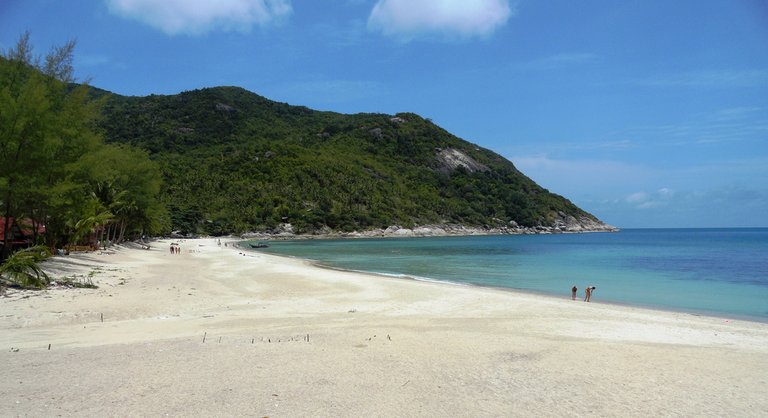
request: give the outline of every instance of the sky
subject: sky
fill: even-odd
[[[714,227],[768,227],[768,1],[762,0],[291,0],[0,0],[0,50],[12,49],[21,34],[28,30],[36,53],[43,55],[53,46],[76,40],[74,63],[77,79],[122,95],[172,94],[212,86],[239,86],[276,101],[336,112],[418,113],[461,138],[499,153],[540,185],[566,198],[609,224],[624,228]]]

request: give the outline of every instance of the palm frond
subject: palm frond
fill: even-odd
[[[50,279],[38,264],[52,255],[46,246],[37,246],[18,251],[10,256],[0,267],[0,277],[5,282],[27,288],[41,288],[50,283]]]

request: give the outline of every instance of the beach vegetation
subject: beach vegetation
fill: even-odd
[[[43,243],[50,248],[58,248],[70,244],[86,244],[111,225],[120,232],[115,236],[117,243],[128,235],[157,233],[169,228],[163,205],[157,198],[161,179],[158,168],[145,152],[129,146],[105,145],[98,122],[106,97],[95,97],[89,83],[76,83],[72,65],[75,43],[71,41],[54,47],[43,57],[34,54],[29,33],[24,33],[13,48],[0,53],[0,170],[0,218],[29,220],[35,237],[19,245],[12,240],[11,222],[6,222],[0,237],[0,260],[6,259],[14,248]],[[112,192],[121,197],[120,204],[115,201],[102,201],[103,194],[99,187],[107,182],[117,189]]]
[[[0,281],[5,286],[11,286],[25,288],[42,288],[46,286],[50,283],[50,278],[41,267],[40,263],[51,255],[47,247],[43,246],[36,246],[18,251],[9,256],[0,266]]]
[[[56,285],[64,287],[79,288],[95,289],[99,287],[94,283],[92,278],[92,274],[87,275],[89,276],[84,277],[76,275],[63,277],[57,279]]]

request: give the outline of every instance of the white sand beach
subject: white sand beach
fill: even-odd
[[[9,290],[0,300],[0,416],[214,416],[303,417],[710,416],[768,416],[768,324],[603,304],[597,296],[592,303],[571,300],[568,293],[559,299],[499,290],[406,280],[318,268],[303,261],[241,251],[212,239],[181,241],[182,254],[169,253],[170,240],[154,242],[150,250],[130,247],[54,258],[46,266],[54,275],[90,277],[99,289],[53,289],[38,292]]]

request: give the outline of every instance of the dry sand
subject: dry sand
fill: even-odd
[[[72,255],[51,260],[46,267],[58,275],[90,276],[99,289],[54,289],[37,292],[12,291],[0,300],[0,416],[163,416],[375,417],[629,416],[768,416],[768,324],[575,301],[489,289],[412,281],[317,268],[302,261],[240,251],[205,239],[182,241],[182,255],[169,254],[169,241],[154,242],[151,250],[122,247],[113,252]]]

